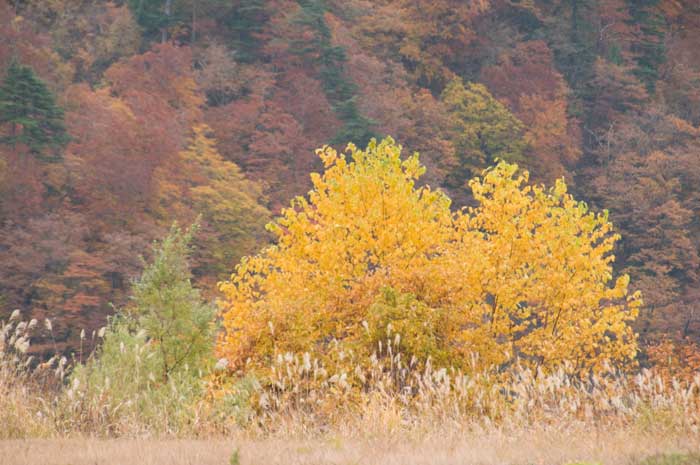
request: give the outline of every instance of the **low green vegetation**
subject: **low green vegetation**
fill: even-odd
[[[158,244],[154,245],[152,262],[146,265],[142,276],[134,283],[132,304],[111,318],[108,325],[100,333],[104,341],[84,365],[78,364],[70,376],[67,396],[74,404],[73,408],[87,428],[96,421],[102,422],[118,415],[121,423],[125,418],[159,430],[181,430],[192,420],[197,402],[205,396],[205,376],[213,367],[212,353],[215,307],[203,299],[199,291],[192,286],[188,260],[191,250],[191,241],[197,229],[196,224],[185,231],[174,225],[168,236]]]
[[[680,453],[660,454],[651,456],[644,459],[633,465],[700,465],[700,452],[695,452],[693,453]]]

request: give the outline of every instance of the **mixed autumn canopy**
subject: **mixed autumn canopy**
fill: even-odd
[[[695,0],[533,0],[525,2],[486,0],[50,0],[0,1],[0,320],[18,309],[31,318],[52,318],[55,341],[36,341],[30,350],[41,353],[80,350],[80,330],[98,331],[115,309],[129,306],[132,285],[152,253],[149,243],[165,236],[173,222],[186,226],[201,215],[201,228],[192,255],[192,283],[210,300],[217,298],[216,283],[226,278],[241,257],[263,249],[273,237],[263,226],[295,197],[314,188],[307,174],[323,168],[313,149],[329,144],[337,149],[351,142],[364,149],[370,139],[390,135],[419,154],[427,170],[415,186],[427,184],[451,197],[451,211],[483,205],[467,182],[500,159],[529,171],[532,183],[552,186],[563,178],[570,192],[596,212],[607,210],[620,238],[614,248],[613,276],[628,275],[645,300],[632,326],[639,335],[642,365],[648,365],[653,347],[667,338],[680,345],[700,341],[700,80],[700,11]],[[376,314],[365,321],[378,326],[405,306],[419,319],[427,309],[446,309],[455,302],[437,305],[408,283],[402,287],[392,282],[380,284],[370,306]],[[535,298],[521,305],[529,315],[542,313]],[[492,291],[484,291],[481,300],[501,308]],[[541,327],[535,315],[513,325]],[[466,275],[445,287],[458,290]],[[439,340],[414,344],[442,347]],[[517,333],[527,339],[534,329]],[[475,217],[477,210],[457,215]]]

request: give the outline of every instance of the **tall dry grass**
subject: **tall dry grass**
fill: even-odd
[[[55,356],[41,363],[36,362],[33,356],[27,355],[33,333],[37,330],[38,320],[21,321],[19,311],[14,311],[7,322],[0,321],[0,438],[44,437],[54,433],[55,429],[47,413],[47,393],[53,390],[64,379],[67,360],[62,357]],[[51,323],[47,319],[45,326],[47,330],[51,331]]]
[[[319,431],[332,431],[348,436],[372,436],[378,434],[425,434],[437,431],[471,431],[539,429],[561,431],[591,428],[630,428],[645,433],[672,434],[697,433],[700,426],[700,373],[691,381],[668,380],[647,369],[632,374],[612,373],[580,379],[567,373],[566,369],[547,375],[516,367],[503,374],[469,374],[431,367],[430,363],[420,367],[414,363],[403,364],[398,349],[380,358],[373,357],[368,367],[360,362],[353,371],[329,373],[306,355],[281,354],[270,369],[267,387],[255,390],[250,400],[254,405],[250,419],[256,429],[288,435],[302,435]]]
[[[26,356],[31,331],[40,326],[35,322],[21,322],[16,317],[1,326],[0,351],[0,438],[32,438],[86,435],[105,437],[211,437],[235,435],[250,437],[345,437],[361,441],[382,438],[460,437],[476,434],[522,434],[527,431],[563,435],[586,431],[625,431],[634,436],[679,437],[700,437],[700,375],[687,381],[668,380],[647,369],[632,374],[612,373],[581,379],[568,375],[565,369],[546,375],[515,367],[506,374],[468,374],[404,360],[397,341],[390,341],[369,360],[352,360],[353,354],[340,354],[346,358],[342,366],[355,366],[352,371],[323,367],[307,354],[280,354],[267,371],[257,377],[234,378],[223,370],[207,376],[205,394],[195,397],[174,384],[152,391],[163,398],[149,399],[150,391],[139,393],[139,400],[147,409],[125,405],[129,400],[115,404],[108,389],[92,390],[66,376],[66,359],[56,357],[39,365]]]

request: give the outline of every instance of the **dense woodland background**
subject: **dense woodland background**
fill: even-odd
[[[643,291],[645,306],[636,327],[645,345],[663,338],[700,341],[700,4],[695,0],[433,0],[0,0],[0,283],[0,316],[18,308],[34,318],[51,317],[56,338],[35,350],[75,348],[82,328],[96,329],[126,301],[132,279],[140,273],[152,239],[162,237],[174,220],[186,225],[202,214],[194,272],[200,287],[214,297],[216,282],[228,276],[239,258],[270,240],[263,225],[295,196],[309,191],[309,172],[321,169],[314,149],[329,143],[340,148],[351,140],[361,147],[373,136],[391,135],[409,151],[418,151],[428,168],[425,182],[449,192],[455,209],[471,203],[466,181],[499,158],[520,163],[538,183],[565,177],[575,195],[597,209],[606,209],[622,236],[615,268],[632,276],[631,288]]]

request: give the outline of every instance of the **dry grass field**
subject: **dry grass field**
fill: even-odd
[[[426,367],[398,370],[401,353],[373,363],[364,372],[359,365],[349,376],[317,370],[301,356],[278,357],[264,385],[243,379],[226,386],[213,379],[199,391],[190,389],[188,384],[164,384],[165,388],[136,389],[124,375],[125,369],[114,372],[114,382],[101,385],[80,384],[79,377],[64,379],[62,360],[29,369],[27,359],[9,350],[0,358],[0,465],[178,465],[411,464],[538,465],[700,465],[700,376],[673,379],[646,369],[630,373],[608,373],[581,379],[562,370],[548,374],[513,368],[505,378]],[[24,324],[3,331],[21,343]],[[114,361],[116,367],[129,361],[128,352]],[[372,381],[361,385],[355,377]]]
[[[700,434],[667,435],[646,434],[629,430],[583,430],[562,432],[522,431],[464,432],[432,433],[424,437],[388,436],[381,438],[342,439],[335,436],[320,437],[309,439],[288,438],[248,439],[241,437],[207,440],[186,440],[116,439],[112,440],[80,439],[12,440],[0,442],[0,464],[7,465],[219,465],[223,464],[262,465],[330,464],[445,465],[469,464],[488,465],[556,465],[572,463],[615,465],[635,465],[660,454],[686,454],[700,451]],[[669,460],[662,463],[690,465],[700,464],[700,458],[690,458],[686,456],[683,461]]]

